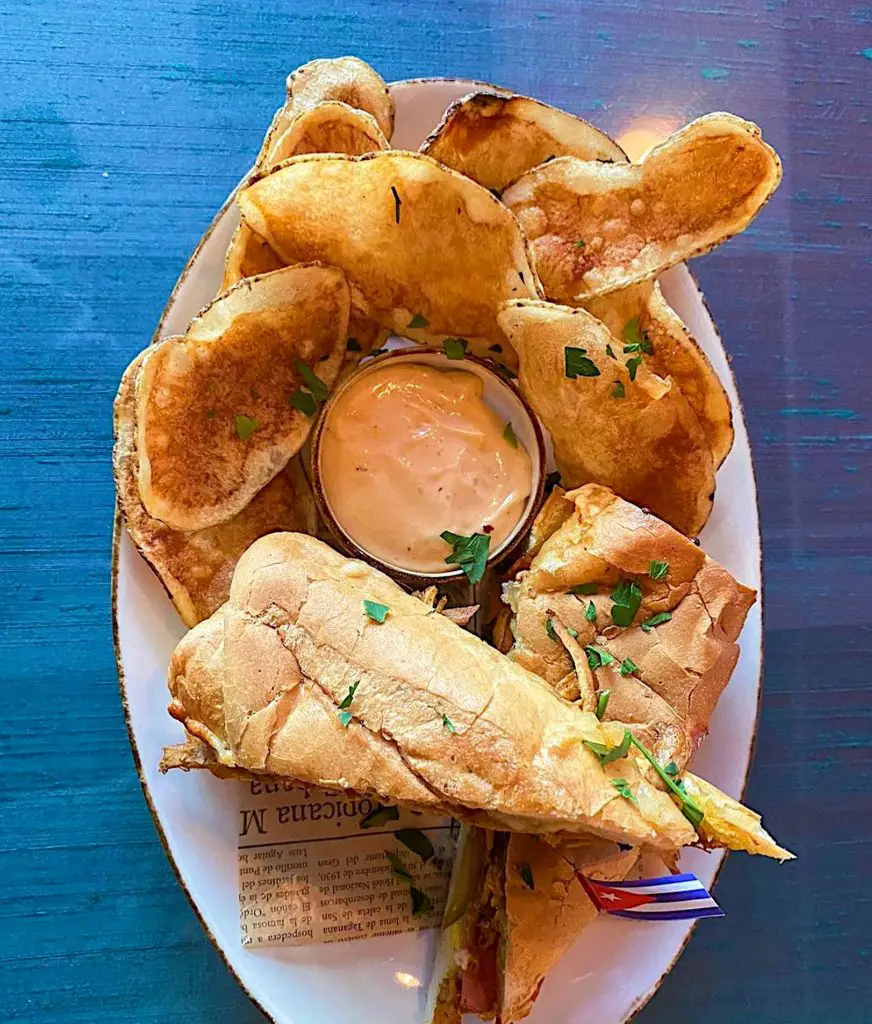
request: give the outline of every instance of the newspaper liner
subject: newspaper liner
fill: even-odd
[[[251,781],[239,786],[238,893],[241,940],[243,947],[308,945],[400,934],[437,927],[442,918],[455,848],[456,828],[449,819],[400,810],[398,819],[363,830],[359,824],[378,805],[375,801],[346,794],[294,787],[291,783]],[[434,857],[426,862],[394,837],[398,829],[421,829],[434,846]],[[428,896],[432,908],[413,917],[411,885]],[[385,851],[397,854],[413,882],[401,879],[393,870]]]

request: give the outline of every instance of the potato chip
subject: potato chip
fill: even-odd
[[[374,118],[369,114],[337,101],[327,101],[305,111],[289,121],[283,131],[275,136],[262,163],[271,165],[298,154],[318,152],[332,152],[357,155],[389,148],[388,143]],[[225,291],[242,278],[268,272],[287,265],[271,248],[268,243],[247,225],[242,222],[233,235],[225,260],[225,271],[220,290]],[[378,332],[369,326],[357,329],[357,336],[376,336]]]
[[[314,534],[319,526],[312,493],[298,458],[294,458],[239,514],[225,522],[200,531],[177,532],[148,515],[141,503],[138,487],[138,460],[136,452],[135,377],[146,353],[140,353],[124,374],[115,403],[115,441],[113,463],[119,507],[132,541],[163,583],[186,626],[190,627],[207,618],[228,599],[233,570],[240,556],[259,537],[276,531],[293,530]]]
[[[492,190],[499,191],[530,169],[557,156],[570,155],[586,160],[601,160],[605,162],[626,162],[627,158],[622,149],[608,136],[584,120],[528,97],[483,91],[467,95],[449,106],[440,123],[419,150]]]
[[[702,254],[747,227],[776,188],[781,178],[781,164],[773,149],[763,142],[758,126],[729,114],[715,112],[690,123],[649,152],[640,165],[606,164],[562,156],[527,173],[503,193],[503,200],[515,213],[532,244],[538,273],[547,296],[555,301],[574,303],[637,283],[687,259]]]
[[[287,90],[288,100],[296,114],[313,108],[322,102],[332,100],[339,101],[372,115],[385,137],[389,140],[393,133],[394,121],[394,103],[387,84],[373,68],[357,57],[346,56],[337,58],[314,60],[300,67],[290,74],[287,80]]]
[[[664,299],[659,284],[650,279],[639,284],[586,301],[583,306],[606,325],[615,337],[614,351],[622,351],[625,346],[648,341],[653,349],[648,363],[661,378],[671,377],[699,419],[711,450],[715,468],[720,466],[731,449],[734,437],[731,405],[725,390],[711,364],[682,320]]]
[[[288,262],[318,259],[343,269],[351,285],[356,307],[363,308],[384,327],[419,342],[439,344],[447,338],[465,338],[471,350],[487,354],[494,345],[503,350],[507,342],[495,319],[500,303],[509,298],[536,296],[536,284],[524,239],[512,214],[487,190],[425,156],[398,150],[351,158],[325,154],[297,157],[261,176],[241,192],[238,200],[243,219]]]
[[[715,481],[712,455],[698,419],[678,388],[649,369],[643,352],[627,355],[615,349],[615,339],[605,326],[585,311],[532,300],[505,303],[498,320],[520,358],[520,388],[551,435],[556,462],[565,485],[572,487],[590,481],[606,484],[626,499],[651,510],[686,535],[697,535],[709,516],[714,495]]]
[[[175,530],[200,530],[235,517],[269,481],[279,473],[306,440],[316,410],[337,377],[346,348],[350,302],[348,285],[339,269],[319,265],[293,266],[241,282],[195,317],[184,336],[167,339],[148,349],[136,379],[136,439],[139,491],[145,511]]]

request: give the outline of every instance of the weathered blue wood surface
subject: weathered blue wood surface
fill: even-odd
[[[872,278],[872,135],[872,7],[858,2],[594,1],[327,0],[323,2],[2,0],[0,4],[0,325],[0,577],[4,602],[0,643],[3,827],[0,861],[3,950],[0,1019],[65,1024],[259,1021],[202,934],[164,859],[133,770],[117,694],[109,624],[110,404],[120,371],[145,343],[186,257],[228,191],[250,162],[291,68],[315,56],[357,53],[389,78],[451,74],[492,80],[566,106],[615,131],[640,112],[682,120],[711,109],[728,109],[757,120],[785,158],[786,176],[779,194],[747,234],[694,265],[732,355],[754,443],[765,534],[767,646],[765,701],[749,800],[801,858],[786,868],[733,856],[718,889],[732,913],[715,927],[700,927],[687,953],[640,1019],[649,1024],[704,1018],[709,1024],[868,1021],[872,856],[870,667],[872,576],[870,369]]]

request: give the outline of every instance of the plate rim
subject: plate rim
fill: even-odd
[[[117,496],[114,502],[112,544],[110,567],[110,601],[112,625],[113,650],[124,722],[137,776],[161,846],[177,882],[214,950],[244,994],[271,1024],[280,1024],[247,985],[240,972],[235,969],[206,921],[175,860],[145,777],[131,718],[121,653],[118,619],[119,554],[123,523]],[[745,429],[753,487],[758,563],[759,586],[757,603],[760,617],[760,630],[756,705],[750,744],[739,799],[744,803],[757,746],[762,706],[765,653],[765,603],[764,552],[762,540],[759,494],[753,445],[747,427],[742,396],[737,384],[730,357],[705,294],[692,270],[685,264],[680,264],[687,272],[701,301],[723,353],[736,398],[733,417],[740,419]],[[149,346],[157,342],[179,291],[187,279],[201,251],[234,201],[239,190],[250,172],[246,172],[224,200],[190,254],[169,295],[150,339]],[[629,1024],[649,1003],[681,957],[695,932],[698,921],[694,921],[677,951],[661,974],[622,1021]],[[462,77],[423,76],[387,82],[389,91],[398,86],[454,83],[508,92],[512,91],[490,82]],[[731,851],[726,850],[716,869],[710,887],[713,892]]]

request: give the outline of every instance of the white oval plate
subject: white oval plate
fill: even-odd
[[[276,1024],[321,1024],[352,1020],[357,1024],[409,1024],[421,1018],[433,947],[433,933],[298,948],[245,950],[240,946],[237,901],[237,788],[198,772],[159,775],[157,768],[163,746],[181,740],[179,726],[167,716],[165,675],[171,652],[185,630],[163,590],[116,520],[113,566],[113,606],[118,672],[130,738],[143,788],[168,856],[210,937],[247,993]],[[547,980],[530,1020],[551,1024],[622,1024],[652,995],[692,932],[690,923],[644,924],[600,917]],[[715,509],[701,539],[706,550],[744,583],[760,589],[760,553],[755,481],[745,424],[726,356],[700,293],[687,269],[679,266],[660,279],[667,299],[685,320],[727,387],[735,412],[735,444],[718,475]],[[695,761],[694,769],[735,797],[743,791],[756,727],[761,656],[761,611],[758,603],[747,617],[738,666],[712,720],[711,734]],[[222,275],[224,254],[238,218],[229,200],[211,224],[173,291],[155,337],[182,332],[192,317],[215,296]],[[435,125],[448,104],[480,83],[456,80],[415,80],[392,85],[396,106],[395,147],[415,149]],[[723,857],[688,850],[681,864],[711,886]]]

